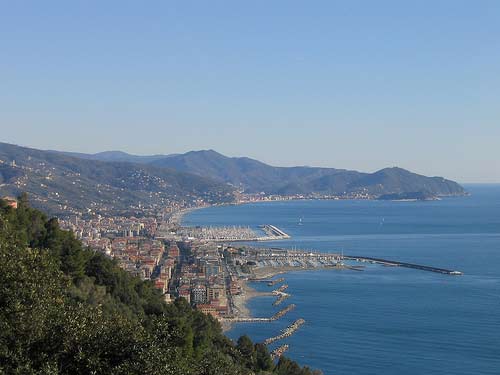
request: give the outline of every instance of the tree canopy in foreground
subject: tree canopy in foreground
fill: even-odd
[[[276,364],[271,360],[267,347],[261,344],[254,344],[245,335],[235,344],[223,334],[219,323],[211,317],[194,310],[183,298],[167,305],[151,282],[141,280],[118,267],[117,263],[104,255],[84,248],[71,232],[61,230],[56,219],[49,219],[41,212],[30,207],[26,195],[20,197],[18,209],[13,209],[0,199],[0,374],[74,374],[219,375],[250,374],[311,375],[316,373],[284,357]]]

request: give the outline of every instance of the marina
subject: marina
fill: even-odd
[[[179,226],[176,221],[173,221],[174,224],[170,223],[164,224],[160,229],[160,237],[164,239],[177,240],[190,240],[195,239],[212,242],[230,242],[253,241],[257,242],[283,240],[292,238],[289,235],[274,225],[267,224],[258,226],[258,230],[255,230],[249,226],[196,226],[192,227],[188,226]],[[179,221],[179,218],[174,219]]]
[[[267,284],[284,276],[291,297],[274,309],[279,310],[291,303],[298,305],[294,311],[275,323],[237,323],[230,326],[226,334],[233,340],[246,333],[257,342],[281,334],[280,330],[300,317],[308,322],[290,337],[270,345],[270,350],[281,344],[290,345],[285,355],[291,358],[304,358],[311,367],[322,367],[326,374],[373,374],[383,368],[385,374],[396,375],[403,372],[415,375],[435,371],[435,361],[416,362],[436,352],[446,364],[446,374],[494,373],[500,364],[497,356],[486,342],[497,344],[499,335],[496,317],[488,313],[493,306],[498,307],[498,286],[498,224],[498,189],[494,195],[481,195],[481,189],[473,191],[472,197],[461,200],[447,199],[432,202],[398,203],[387,201],[311,201],[289,202],[284,211],[284,205],[271,203],[202,210],[192,213],[189,221],[191,225],[230,225],[234,223],[256,229],[263,218],[291,235],[292,239],[283,244],[265,243],[259,245],[235,244],[231,260],[243,264],[250,262],[251,273],[245,273],[237,266],[238,275],[257,291],[239,299],[247,302],[248,313],[244,316],[269,317],[275,313],[271,305],[276,300],[268,295],[280,285],[276,282],[266,288]],[[470,316],[479,310],[485,321],[471,321]],[[460,362],[467,355],[484,359],[468,363]],[[409,329],[415,336],[414,345],[407,347]],[[425,266],[417,268],[398,266],[397,262]],[[350,358],[353,353],[367,359],[361,363]],[[302,226],[296,225],[300,216],[309,218]],[[332,349],[341,352],[340,358],[331,358]],[[447,270],[451,273],[429,271],[427,267]],[[381,352],[374,342],[383,344],[387,351]],[[452,271],[462,272],[465,276],[453,277]],[[456,342],[466,342],[474,345],[456,346]],[[483,208],[475,210],[469,206],[473,203]],[[413,364],[411,369],[405,368],[409,360]],[[393,308],[396,300],[399,308]],[[382,216],[386,220],[380,225]]]
[[[372,257],[353,255],[347,255],[340,253],[333,253],[299,250],[295,250],[274,248],[268,249],[256,248],[252,248],[249,255],[246,258],[256,263],[256,269],[261,268],[267,268],[288,270],[293,269],[336,268],[347,269],[355,271],[362,271],[364,267],[347,264],[344,261],[353,261],[363,263],[377,264],[390,267],[402,267],[455,276],[463,275],[462,271],[447,269],[426,265],[398,261]],[[283,280],[279,279],[275,280],[261,280],[271,286]],[[286,290],[279,289],[273,292]]]

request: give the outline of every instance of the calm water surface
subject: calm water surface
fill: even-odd
[[[291,346],[287,355],[305,365],[323,370],[325,375],[334,374],[500,374],[500,185],[466,186],[473,196],[428,202],[330,201],[300,201],[265,203],[204,209],[190,213],[183,222],[189,225],[248,225],[254,227],[266,223],[276,225],[292,236],[292,240],[273,242],[276,246],[301,248],[387,258],[463,271],[465,276],[455,277],[416,270],[368,265],[364,272],[326,270],[293,272],[285,276],[292,296],[286,301],[298,305],[295,310],[276,322],[256,324],[237,324],[228,334],[232,339],[248,333],[256,342],[274,335],[301,316],[307,323],[290,338],[275,344],[287,343]],[[280,309],[271,305],[274,298],[263,297],[251,300],[249,306],[254,316],[269,316]],[[267,286],[255,283],[257,289],[268,290]],[[297,225],[301,217],[304,225]]]

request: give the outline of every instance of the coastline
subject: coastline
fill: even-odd
[[[320,201],[324,200],[331,201],[361,201],[370,200],[375,201],[379,199],[375,198],[357,198],[351,197],[347,198],[331,197],[306,197],[302,198],[296,197],[291,198],[283,199],[256,200],[254,201],[240,201],[224,203],[214,204],[208,204],[204,206],[191,207],[185,208],[172,214],[170,220],[174,220],[177,224],[182,225],[182,221],[184,216],[189,213],[198,210],[208,208],[247,205],[263,203],[291,202],[300,201]]]
[[[213,207],[213,205],[206,205],[208,206],[203,206],[191,207],[183,209],[172,214],[169,220],[173,223],[177,224],[177,225],[181,226],[185,215],[187,214],[201,209]]]
[[[266,292],[258,291],[250,286],[250,280],[242,280],[241,285],[242,293],[233,297],[234,308],[238,311],[236,315],[239,318],[256,318],[249,309],[248,304],[251,299],[264,296],[277,296],[270,291]],[[286,274],[290,272],[303,271],[335,270],[340,270],[349,269],[349,267],[342,266],[342,267],[337,266],[335,267],[309,267],[305,268],[293,267],[281,267],[277,268],[271,267],[261,267],[252,271],[252,276],[257,280],[261,280],[270,279],[278,275]],[[232,329],[233,324],[237,322],[230,319],[224,319],[220,321],[223,331],[226,332]]]
[[[208,204],[204,206],[201,206],[185,208],[172,214],[169,220],[181,226],[185,215],[191,212],[207,208],[218,207],[236,206],[245,205],[264,203],[289,202],[302,201],[373,201],[384,201],[377,198],[346,197],[345,198],[337,197],[306,197],[302,198],[294,197],[293,198],[283,199],[258,200],[256,201],[241,201],[216,204]],[[465,194],[461,195],[446,195],[439,196],[439,198],[446,197],[456,197],[467,196],[471,194]],[[401,200],[391,200],[394,201],[416,201],[412,199],[403,199]]]
[[[250,300],[257,297],[268,296],[277,296],[271,290],[267,291],[258,291],[250,285],[251,280],[245,279],[240,279],[241,290],[241,294],[231,296],[236,318],[262,318],[254,316],[248,305]],[[274,267],[266,266],[252,269],[250,277],[259,280],[271,279],[278,275],[285,274],[290,272],[303,271],[327,270],[334,269],[339,270],[349,268],[344,266],[324,267],[298,267],[290,266]],[[189,213],[199,209],[221,206],[235,206],[260,203],[270,203],[277,202],[277,200],[272,201],[254,202],[249,201],[220,205],[210,205],[195,207],[190,207],[179,211],[172,215],[170,220],[180,226],[183,224],[184,216]],[[222,329],[225,333],[231,330],[234,324],[239,321],[228,318],[223,318],[219,320]],[[303,199],[292,199],[295,200],[305,200]]]
[[[260,292],[250,286],[248,280],[241,280],[241,287],[242,293],[238,295],[233,296],[233,302],[234,306],[237,311],[237,316],[240,318],[251,318],[253,317],[250,310],[248,306],[248,302],[255,297],[268,296],[273,295],[269,292]],[[229,331],[236,322],[229,319],[224,319],[220,322],[224,333],[225,332]]]

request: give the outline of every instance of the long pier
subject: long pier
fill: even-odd
[[[258,282],[267,283],[268,286],[273,286],[286,280],[284,279],[286,278],[281,277],[277,279],[269,279],[251,278],[247,279],[252,282]]]
[[[294,309],[295,309],[296,305],[295,304],[291,304],[274,314],[272,317],[268,318],[261,318],[255,317],[257,318],[247,317],[243,317],[223,318],[229,320],[227,321],[238,322],[269,322],[277,320],[282,317],[286,314]]]
[[[258,241],[263,241],[276,240],[289,239],[291,235],[289,235],[277,227],[273,225],[267,224],[259,226],[266,234],[266,236],[259,237],[254,240]]]
[[[444,274],[451,275],[463,275],[463,273],[459,271],[440,268],[429,266],[410,263],[389,260],[378,258],[368,257],[362,256],[344,255],[343,259],[347,260],[351,260],[361,262],[366,262],[384,265],[387,266],[396,266],[408,268],[416,269]]]

